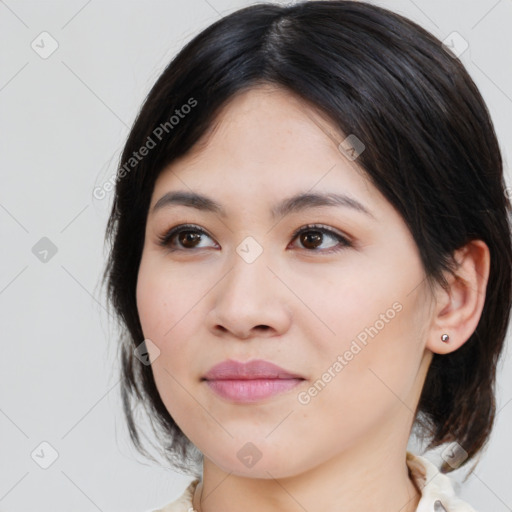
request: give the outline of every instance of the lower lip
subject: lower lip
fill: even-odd
[[[290,390],[297,386],[304,379],[252,379],[250,380],[207,380],[206,382],[211,389],[220,396],[227,399],[239,402],[255,402]]]

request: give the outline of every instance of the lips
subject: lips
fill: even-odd
[[[301,375],[290,372],[270,362],[259,359],[244,363],[239,362],[232,360],[227,360],[214,366],[202,377],[206,380],[239,380],[262,379],[304,379]]]
[[[302,376],[284,369],[270,362],[262,360],[254,360],[247,363],[242,363],[231,360],[226,360],[210,369],[202,379],[215,394],[230,402],[241,403],[257,402],[291,390],[305,380]]]

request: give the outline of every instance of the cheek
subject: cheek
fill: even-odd
[[[381,259],[375,258],[380,264],[370,265],[360,257],[353,266],[334,270],[328,277],[316,276],[312,271],[306,279],[294,280],[294,291],[300,297],[304,297],[311,314],[304,315],[303,319],[298,318],[299,328],[307,333],[306,338],[315,344],[311,346],[317,353],[315,359],[324,363],[328,361],[334,362],[337,356],[348,351],[347,357],[369,365],[374,356],[378,361],[382,357],[388,366],[399,366],[400,362],[417,352],[420,335],[425,319],[422,312],[423,304],[418,292],[412,292],[411,283],[420,282],[422,274],[421,267],[411,262],[402,270],[396,269],[396,263],[387,265]]]
[[[190,344],[185,342],[192,334],[191,319],[194,315],[194,311],[189,304],[190,300],[190,290],[183,289],[184,283],[156,263],[143,259],[140,266],[136,291],[137,309],[145,339],[151,340],[146,346],[150,356],[152,373],[159,394],[168,412],[180,427],[180,419],[187,416],[187,412],[192,406],[189,396],[183,390],[188,388],[187,379],[191,378],[190,370],[192,367],[193,355],[189,349]]]
[[[161,337],[163,310],[166,306],[166,299],[161,281],[156,279],[156,272],[150,270],[148,265],[144,265],[144,258],[139,269],[136,291],[136,297],[137,309],[144,336],[149,339],[158,344]]]
[[[175,335],[175,331],[187,324],[189,315],[193,313],[193,309],[195,294],[189,278],[181,273],[175,271],[158,258],[149,256],[143,257],[139,269],[136,292],[137,309],[145,337],[152,339],[163,351],[168,341]]]
[[[180,296],[178,283],[172,282],[166,275],[165,271],[158,264],[143,257],[139,270],[136,291],[137,308],[144,338],[152,341],[145,343],[150,356],[152,371],[158,390],[165,389],[171,384],[165,381],[170,377],[168,373],[173,371],[169,366],[169,361],[174,361],[169,356],[173,340],[178,339],[180,329],[188,324],[179,321],[184,315],[183,306],[176,298]],[[179,352],[179,345],[173,348],[173,357]]]
[[[423,353],[423,339],[422,334],[426,320],[425,300],[420,291],[421,287],[411,293],[411,282],[418,281],[422,269],[411,264],[403,273],[380,270],[372,274],[354,273],[358,278],[344,279],[340,295],[340,286],[324,287],[322,317],[334,333],[328,336],[315,336],[317,354],[321,356],[321,365],[315,367],[314,383],[318,383],[303,398],[303,402],[311,401],[304,409],[330,410],[333,415],[331,425],[342,425],[356,434],[363,424],[404,406],[402,402],[408,402],[413,393]]]
[[[194,368],[193,362],[198,352],[193,350],[193,340],[199,338],[198,331],[201,325],[201,315],[204,315],[201,300],[208,290],[207,279],[191,279],[186,273],[180,272],[165,262],[159,262],[158,258],[143,258],[139,270],[136,292],[137,307],[144,337],[152,341],[159,358],[151,358],[153,374],[158,388],[172,396],[180,382],[184,384],[186,379],[195,378],[191,372]]]
[[[348,337],[333,345],[323,364],[300,397],[294,430],[305,439],[313,432],[324,441],[317,444],[315,457],[328,457],[333,446],[340,450],[345,449],[372,430],[397,416],[411,418],[414,407],[411,403],[422,352],[414,335],[414,310],[408,304],[375,334],[374,330],[369,329],[370,335],[364,329],[354,328],[354,332],[367,334],[366,344],[360,342],[356,336]],[[366,325],[372,328],[379,317],[369,312],[369,318],[374,319]],[[341,328],[343,320],[350,320],[344,316],[338,323]]]

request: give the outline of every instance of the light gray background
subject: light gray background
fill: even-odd
[[[175,499],[190,479],[146,461],[130,447],[120,408],[118,366],[115,359],[116,331],[109,325],[98,283],[104,263],[103,235],[112,195],[98,201],[91,191],[114,174],[121,147],[143,99],[166,64],[184,43],[220,16],[252,3],[246,0],[134,1],[94,0],[50,1],[0,0],[0,155],[1,161],[0,224],[1,228],[0,305],[2,341],[0,404],[0,511],[107,511],[142,512]],[[507,163],[512,150],[512,1],[389,0],[375,3],[404,14],[442,39],[457,30],[470,45],[461,58],[487,101]],[[492,440],[475,473],[464,483],[461,493],[477,510],[497,512],[512,511],[510,458],[512,454],[512,366],[509,352],[500,369],[497,392],[499,411]],[[48,237],[58,250],[42,263],[31,250],[42,237]],[[48,50],[51,42],[40,33],[46,30],[60,46],[45,60],[30,47],[33,41]],[[33,461],[50,461],[51,450],[41,443],[48,442],[58,453],[58,459],[46,470]]]

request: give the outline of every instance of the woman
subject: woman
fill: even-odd
[[[364,2],[320,1],[286,6],[263,4],[242,9],[214,23],[191,41],[167,67],[147,97],[123,150],[107,232],[112,245],[105,273],[110,301],[126,330],[121,345],[124,408],[133,442],[145,454],[133,416],[134,405],[144,403],[171,464],[196,477],[179,499],[161,511],[305,510],[474,511],[454,495],[450,479],[423,457],[406,451],[413,426],[432,448],[446,443],[444,474],[475,459],[489,438],[495,413],[494,385],[496,364],[505,338],[511,306],[511,259],[510,201],[506,198],[500,150],[485,103],[461,62],[430,33],[399,15]]]

